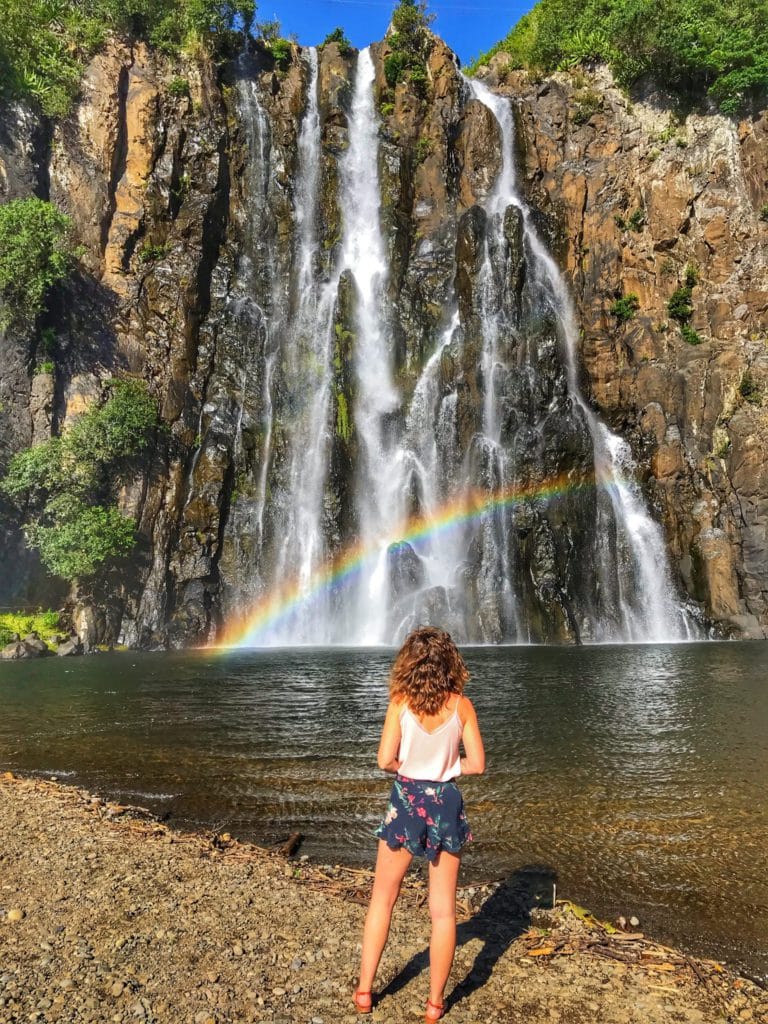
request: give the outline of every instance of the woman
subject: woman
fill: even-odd
[[[359,1013],[372,1012],[372,985],[388,935],[392,912],[413,856],[425,856],[429,863],[429,906],[431,919],[430,960],[430,994],[426,1004],[425,1021],[438,1021],[444,1014],[444,992],[453,961],[456,942],[456,891],[462,846],[472,838],[464,810],[463,800],[455,780],[458,775],[481,774],[485,768],[484,748],[475,710],[463,693],[469,674],[459,652],[447,631],[425,626],[409,634],[395,660],[390,676],[390,698],[378,752],[379,768],[396,774],[387,814],[376,832],[379,842],[373,890],[365,924],[359,983],[353,999]],[[466,756],[460,757],[460,741]]]

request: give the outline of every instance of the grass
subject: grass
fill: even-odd
[[[50,610],[32,612],[13,611],[0,614],[0,646],[5,646],[12,641],[13,635],[17,633],[22,637],[36,631],[52,650],[55,645],[53,641],[60,628],[60,613]]]

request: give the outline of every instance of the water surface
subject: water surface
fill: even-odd
[[[465,859],[466,879],[503,877],[524,863],[544,863],[557,871],[559,892],[585,903],[604,916],[637,913],[645,930],[688,949],[728,960],[768,977],[768,642],[661,646],[566,648],[468,648],[465,653],[472,675],[468,691],[477,706],[488,750],[488,774],[462,783],[476,840]],[[0,666],[0,767],[51,774],[172,815],[178,825],[223,826],[240,836],[271,844],[298,829],[306,835],[303,851],[323,861],[369,861],[376,845],[371,833],[384,809],[389,782],[375,767],[375,752],[386,702],[387,650],[303,650],[107,655],[84,659],[57,659]]]

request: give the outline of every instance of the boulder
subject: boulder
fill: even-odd
[[[78,636],[72,636],[60,642],[56,648],[56,655],[60,657],[83,655],[83,646]]]

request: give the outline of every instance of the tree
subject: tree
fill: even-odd
[[[32,197],[14,200],[0,207],[0,296],[2,300],[0,311],[0,328],[14,321],[32,323],[43,309],[47,292],[52,285],[66,277],[73,266],[76,252],[72,244],[70,219],[49,202]]]
[[[115,501],[116,490],[135,468],[134,460],[147,448],[157,421],[157,408],[144,383],[133,379],[112,382],[110,396],[104,404],[83,414],[61,435],[16,454],[0,487],[5,494],[27,511],[24,527],[28,545],[39,550],[42,562],[50,572],[71,581],[94,575],[105,563],[128,554],[135,543],[135,522],[121,513]]]

